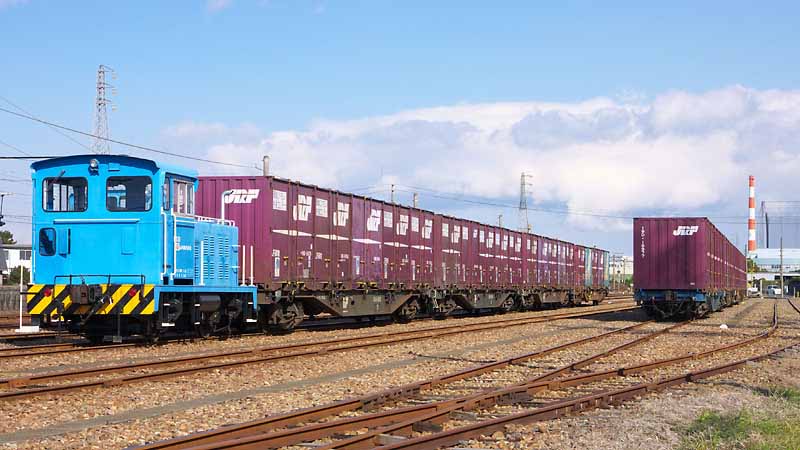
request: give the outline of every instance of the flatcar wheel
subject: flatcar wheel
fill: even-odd
[[[699,319],[705,317],[709,312],[709,308],[707,304],[705,303],[700,303],[695,309],[695,315],[694,313],[695,318]]]
[[[297,302],[289,302],[275,305],[269,315],[268,323],[271,329],[280,333],[288,333],[292,331],[302,322],[304,315],[302,304]]]
[[[400,323],[407,323],[415,318],[419,311],[419,303],[414,299],[405,303],[393,313],[394,320]]]
[[[500,305],[500,307],[499,312],[504,314],[510,312],[514,309],[515,303],[514,297],[510,296]]]

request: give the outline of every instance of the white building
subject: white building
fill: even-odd
[[[761,272],[780,273],[781,255],[783,262],[783,269],[784,273],[791,272],[800,272],[800,249],[792,248],[784,248],[782,251],[773,247],[768,249],[758,249],[748,254],[752,260],[759,268]]]
[[[615,255],[610,256],[610,265],[611,275],[614,276],[619,275],[620,277],[631,276],[633,273],[633,256]]]
[[[10,244],[0,244],[0,283],[3,281],[1,280],[9,275],[9,271],[20,266],[22,266],[29,270],[31,269],[32,250],[30,245]]]

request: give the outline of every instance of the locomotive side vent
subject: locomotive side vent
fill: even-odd
[[[204,265],[204,276],[206,280],[213,280],[216,272],[217,255],[217,251],[216,244],[214,236],[206,236],[204,239],[205,243],[206,255],[206,262]]]
[[[201,280],[201,257],[200,246],[201,248],[200,241],[195,240],[194,245],[194,280]]]
[[[218,275],[220,279],[225,281],[229,281],[230,275],[230,239],[226,236],[222,236],[217,243],[219,243],[218,252],[220,256],[220,271]]]

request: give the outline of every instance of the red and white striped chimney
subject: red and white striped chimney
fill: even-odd
[[[749,178],[749,208],[748,231],[748,252],[754,252],[756,249],[756,232],[755,209],[755,177],[751,175]]]

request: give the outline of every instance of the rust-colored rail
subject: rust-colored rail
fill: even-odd
[[[261,438],[254,439],[255,446],[266,448],[287,445],[311,439],[316,439],[336,432],[378,425],[386,420],[390,423],[404,418],[408,415],[424,413],[429,405],[418,405],[391,413],[371,415],[367,418],[351,418],[300,427],[272,434],[264,434],[277,428],[309,422],[344,412],[361,409],[368,410],[390,401],[396,401],[412,397],[425,390],[501,369],[516,364],[620,333],[633,330],[651,322],[644,322],[517,356],[475,366],[446,375],[390,389],[374,394],[321,406],[269,417],[263,419],[194,434],[170,440],[154,443],[137,448],[141,450],[155,450],[188,448],[200,445],[217,445],[231,439],[249,439],[249,436],[257,435]],[[682,323],[664,328],[633,340],[601,354],[595,357],[606,356],[644,342],[686,324]],[[571,371],[589,363],[588,359],[572,364]],[[555,372],[550,376],[556,376],[559,372]]]
[[[58,354],[81,352],[87,352],[120,348],[125,348],[138,346],[141,344],[131,343],[100,345],[93,346],[68,343],[57,343],[59,344],[44,345],[25,347],[21,347],[13,349],[2,349],[6,351],[0,353],[0,359],[8,359],[24,357]]]
[[[14,352],[18,352],[26,350],[36,351],[37,350],[55,349],[69,347],[74,347],[76,344],[68,343],[56,343],[54,344],[47,344],[31,346],[19,346],[7,348],[0,349],[0,358],[2,358],[7,354]]]
[[[743,367],[748,363],[766,359],[798,344],[797,341],[765,353],[701,370],[687,372],[681,375],[664,378],[655,382],[646,382],[619,389],[614,389],[566,400],[556,401],[541,407],[502,417],[484,421],[383,446],[382,449],[427,449],[454,444],[462,440],[504,429],[506,425],[514,423],[521,424],[553,419],[576,413],[583,412],[608,405],[617,404],[674,386],[733,371]],[[323,449],[363,448],[335,445],[318,447]],[[232,448],[218,446],[215,448]],[[561,382],[560,386],[568,386]]]
[[[97,387],[106,387],[136,382],[161,380],[200,372],[302,357],[380,346],[453,335],[526,325],[551,321],[625,311],[638,309],[634,306],[619,306],[612,308],[597,309],[578,313],[566,313],[525,318],[511,319],[468,325],[459,325],[358,336],[306,343],[232,351],[147,362],[42,374],[0,380],[0,385],[17,388],[33,383],[39,383],[56,380],[80,378],[96,375],[176,365],[198,363],[223,358],[247,358],[228,362],[215,363],[142,374],[137,374],[111,379],[89,381],[31,389],[7,391],[0,394],[0,401],[5,401]],[[351,344],[337,347],[335,345],[349,342]]]
[[[40,332],[38,333],[31,333],[9,334],[0,334],[0,342],[4,342],[19,341],[39,339],[54,338],[67,338],[65,337],[74,338],[79,337],[69,333],[49,332]]]
[[[379,436],[383,434],[409,435],[420,423],[436,424],[448,421],[453,411],[491,405],[509,399],[519,399],[536,392],[579,385],[671,365],[743,346],[772,335],[777,328],[777,307],[773,306],[772,327],[759,335],[705,351],[651,363],[573,377],[558,381],[548,381],[553,378],[590,364],[609,355],[630,347],[655,336],[649,335],[538,376],[518,385],[490,390],[485,393],[357,417],[332,421],[265,434],[263,428],[238,426],[227,427],[214,431],[200,433],[143,447],[144,449],[191,448],[196,450],[214,448],[236,449],[269,448],[327,437],[334,433],[369,428],[368,432],[321,448],[353,449],[372,448],[379,445]],[[445,433],[437,433],[397,444],[401,448],[412,442],[419,442],[413,448],[432,448],[442,445],[449,445],[477,434],[484,434],[503,427],[507,421],[496,426],[493,421],[487,421],[484,425],[495,428],[490,430],[470,425],[473,434],[457,433],[452,437]],[[292,420],[308,421],[301,410],[294,417],[278,416],[270,428],[275,428],[293,424]],[[552,411],[546,408],[539,408],[542,412],[535,420],[544,420]],[[325,417],[321,411],[316,414]],[[445,438],[454,440],[438,441]]]
[[[351,450],[355,449],[374,448],[378,445],[377,439],[382,434],[395,434],[403,436],[410,436],[412,431],[422,423],[440,424],[449,420],[452,412],[459,410],[468,410],[495,405],[507,399],[520,400],[530,398],[532,394],[544,391],[576,386],[668,366],[688,360],[702,358],[723,351],[734,349],[771,336],[778,327],[776,304],[773,308],[772,327],[759,335],[730,344],[705,351],[674,358],[665,359],[646,364],[619,368],[612,370],[581,375],[558,381],[549,381],[536,377],[524,383],[504,388],[496,389],[481,394],[445,401],[434,410],[426,414],[421,414],[409,419],[376,429],[355,437],[343,440],[327,446],[320,446],[319,450],[328,449]],[[424,436],[381,448],[406,448],[392,445],[409,444],[413,441],[418,445],[409,448],[434,448],[442,445],[439,439],[450,439],[454,436],[458,436],[456,442],[467,438],[461,433],[451,434],[453,430]],[[504,417],[494,420],[484,421],[454,430],[465,428],[464,433],[480,430],[469,437],[496,431],[498,425],[494,422],[505,424],[514,422],[503,422]],[[555,411],[565,414],[583,410],[582,409],[565,411],[560,407],[550,410],[546,406],[541,408],[543,415],[532,420],[549,420],[541,417],[546,416],[550,419],[561,416],[547,416]],[[595,395],[576,397],[576,405],[585,406],[581,401]],[[238,446],[217,446],[216,448],[249,448]],[[524,416],[527,412],[506,417]],[[556,405],[566,401],[556,401]]]

